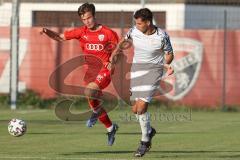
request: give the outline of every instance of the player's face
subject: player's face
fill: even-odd
[[[146,33],[148,31],[150,24],[150,22],[148,21],[142,21],[142,19],[140,18],[136,19],[135,20],[135,24],[138,30],[139,30],[144,33]]]
[[[92,28],[95,26],[95,19],[91,12],[88,12],[84,13],[82,16],[81,14],[81,19],[84,25],[91,29]]]

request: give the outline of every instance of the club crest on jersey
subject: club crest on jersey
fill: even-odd
[[[101,35],[98,35],[98,39],[101,41],[105,40],[104,39],[104,35],[103,34],[99,34]]]
[[[192,89],[195,84],[200,72],[203,54],[203,47],[202,43],[194,39],[186,38],[171,38],[172,45],[174,50],[175,56],[176,57],[172,63],[175,73],[174,71],[174,76],[165,80],[166,81],[172,84],[173,84],[173,90],[170,92],[165,94],[166,97],[173,100],[178,100],[182,98]]]

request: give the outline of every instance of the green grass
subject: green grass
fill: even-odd
[[[137,159],[133,157],[133,153],[137,147],[141,136],[139,124],[135,121],[135,117],[131,113],[129,108],[120,109],[118,108],[110,113],[111,118],[119,124],[119,129],[114,146],[110,147],[106,145],[106,131],[102,125],[98,123],[92,128],[89,129],[85,127],[85,122],[67,122],[58,120],[53,110],[19,110],[15,111],[5,110],[0,110],[0,159],[20,159],[35,160],[42,159],[47,160],[51,159],[55,160],[60,159],[66,160],[77,159],[101,160],[112,159],[116,160]],[[152,115],[152,124],[159,133],[153,138],[153,145],[151,151],[145,155],[142,159],[150,160],[152,159],[156,160],[160,159],[173,160],[215,160],[240,159],[240,114],[239,112],[201,111],[194,111],[190,112],[182,109],[176,110],[159,110],[153,107],[150,111]],[[19,118],[23,119],[27,122],[28,128],[27,133],[21,137],[13,137],[8,134],[7,129],[7,123],[12,118]]]

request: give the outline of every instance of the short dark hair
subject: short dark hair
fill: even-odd
[[[143,8],[138,10],[134,13],[134,18],[136,19],[141,18],[143,22],[144,21],[150,21],[152,24],[153,14],[148,8]]]
[[[87,12],[91,12],[94,17],[95,15],[95,8],[94,4],[88,3],[89,2],[82,4],[78,9],[78,15],[81,16]]]

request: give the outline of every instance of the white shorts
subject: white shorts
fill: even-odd
[[[163,74],[163,67],[162,65],[150,64],[137,64],[133,63],[131,69],[131,80],[130,87],[131,95],[130,100],[133,101],[140,99],[146,102],[150,103],[154,95],[158,89],[159,87],[159,83]]]

